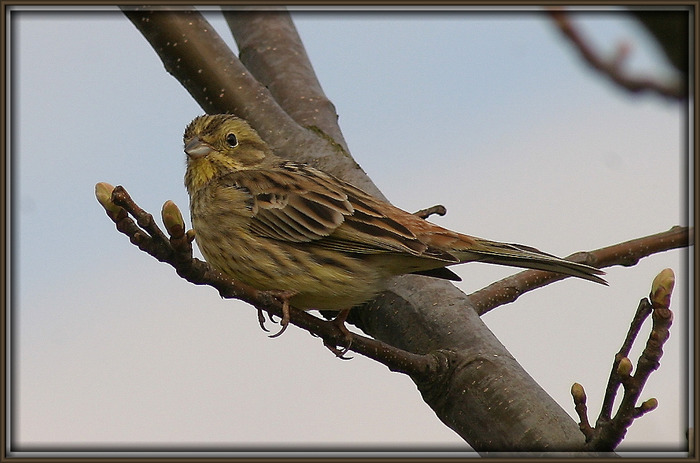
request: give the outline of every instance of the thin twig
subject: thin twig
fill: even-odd
[[[652,312],[652,306],[646,297],[640,301],[627,334],[620,350],[615,356],[605,393],[601,410],[597,425],[610,420],[612,415],[613,404],[619,387],[622,382],[622,376],[618,370],[621,360],[628,357],[632,346],[644,322]]]
[[[674,226],[670,230],[591,251],[572,254],[566,259],[572,261],[586,264],[601,268],[609,267],[614,265],[633,266],[642,258],[661,252],[673,249],[686,247],[694,243],[694,228]],[[524,293],[568,277],[564,275],[536,270],[526,270],[496,282],[469,295],[470,301],[476,309],[478,314],[482,315],[499,306],[513,302]]]
[[[593,48],[573,24],[566,13],[561,8],[549,7],[548,11],[558,29],[572,44],[584,60],[592,67],[621,87],[633,93],[645,91],[651,91],[668,98],[679,99],[687,97],[680,84],[673,82],[665,83],[649,78],[628,76],[622,69],[621,64],[626,56],[625,47],[621,47],[617,55],[610,60],[606,60],[599,56]]]
[[[595,431],[591,426],[589,422],[586,403],[587,399],[583,386],[575,382],[571,389],[571,393],[575,404],[575,410],[580,419],[579,426],[580,430],[585,435],[587,443],[593,438]]]
[[[117,186],[112,190],[111,201],[138,220],[135,221],[125,213],[107,213],[117,226],[118,230],[129,237],[131,242],[160,261],[168,263],[175,268],[179,276],[197,285],[209,285],[217,289],[223,298],[234,298],[242,300],[260,309],[281,317],[282,313],[282,303],[272,292],[260,291],[234,280],[210,267],[208,263],[202,261],[192,256],[192,248],[181,242],[174,247],[172,239],[168,239],[155,222],[152,216],[137,205],[123,187]],[[358,334],[352,333],[351,350],[380,362],[392,370],[416,377],[425,377],[436,372],[441,366],[434,354],[415,354]],[[327,321],[300,310],[290,307],[290,322],[334,345],[342,345],[345,341],[344,334],[339,332],[336,327]],[[180,240],[190,241],[186,233],[174,237],[176,243]]]
[[[447,212],[445,206],[441,205],[435,205],[428,208],[422,209],[413,213],[415,215],[424,219],[428,219],[431,215],[435,215],[444,216]]]
[[[663,354],[663,346],[669,337],[669,331],[673,318],[670,308],[670,300],[675,280],[672,269],[664,269],[654,280],[650,297],[641,300],[620,350],[614,357],[613,364],[607,385],[602,407],[595,428],[591,428],[588,421],[585,403],[586,398],[582,386],[576,383],[571,388],[577,413],[580,419],[580,429],[586,437],[587,447],[596,451],[611,451],[623,440],[627,430],[635,420],[657,407],[658,403],[656,399],[652,398],[645,401],[640,405],[636,405],[646,383],[652,372],[658,368]],[[652,328],[645,347],[637,363],[636,372],[632,374],[633,367],[628,355],[642,325],[650,313],[652,317]],[[625,390],[616,414],[611,418],[614,400],[621,384]]]

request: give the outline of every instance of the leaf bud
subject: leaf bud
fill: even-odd
[[[575,404],[576,403],[585,403],[586,400],[586,396],[585,391],[582,385],[578,383],[574,383],[571,388],[571,393],[574,399]]]
[[[617,367],[617,373],[622,376],[625,377],[629,377],[632,371],[633,367],[631,362],[629,358],[625,357],[623,357],[620,361]]]
[[[169,200],[164,203],[162,208],[161,215],[164,225],[171,237],[176,238],[181,238],[185,232],[185,225],[183,217],[177,205],[173,201]]]
[[[105,182],[100,182],[95,185],[95,194],[97,199],[103,207],[110,215],[115,216],[120,213],[124,209],[119,206],[113,203],[111,199],[112,192],[115,188],[113,186]]]
[[[669,308],[671,295],[675,282],[675,275],[671,268],[666,268],[657,275],[653,281],[650,296],[653,308]]]

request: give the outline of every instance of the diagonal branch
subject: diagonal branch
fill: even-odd
[[[166,71],[178,79],[195,100],[209,113],[231,112],[241,117],[253,120],[254,112],[251,108],[260,109],[279,118],[280,126],[289,121],[284,119],[285,114],[269,93],[246,69],[210,24],[197,10],[189,8],[147,7],[122,7],[123,13],[153,46],[164,64]]]
[[[643,257],[673,249],[682,248],[694,244],[694,228],[674,226],[670,230],[591,251],[572,254],[567,259],[576,262],[583,263],[600,268],[610,267],[614,265],[633,266]],[[498,281],[469,295],[470,300],[481,316],[499,306],[513,302],[523,294],[564,278],[564,276],[536,270],[526,270]]]
[[[260,291],[233,279],[215,270],[207,263],[193,257],[191,244],[194,234],[184,234],[184,224],[181,213],[170,200],[163,207],[163,220],[170,234],[169,239],[161,230],[155,222],[152,215],[141,209],[132,199],[126,190],[121,186],[113,187],[104,183],[96,185],[96,195],[105,208],[109,217],[115,222],[118,230],[129,237],[133,244],[160,261],[170,264],[182,278],[198,285],[208,285],[217,289],[221,297],[240,299],[260,309],[281,317],[282,313],[282,303],[270,292]],[[353,333],[350,349],[383,364],[393,371],[404,373],[417,378],[426,378],[436,375],[444,363],[438,360],[439,354],[414,354],[370,338]],[[344,342],[344,334],[339,332],[334,325],[324,320],[292,307],[290,322],[337,346]]]
[[[314,127],[342,146],[343,150],[348,151],[347,146],[337,122],[338,118],[335,107],[323,91],[290,15],[286,10],[275,7],[265,8],[236,6],[223,9],[223,13],[240,51],[240,60],[258,81],[266,87],[284,110],[302,127]]]
[[[283,157],[309,163],[323,170],[334,174],[385,200],[381,192],[360,168],[343,146],[344,141],[331,138],[339,129],[329,129],[327,117],[322,129],[326,132],[300,126],[285,110],[295,113],[291,108],[293,102],[287,102],[284,109],[274,99],[271,93],[237,58],[209,23],[198,11],[191,9],[159,7],[122,7],[122,11],[143,35],[159,56],[168,72],[180,82],[207,113],[232,113],[246,119],[266,141]],[[258,74],[270,75],[270,70],[258,70]],[[276,89],[277,93],[289,95],[287,91]],[[264,16],[264,20],[274,19],[274,16]],[[308,84],[314,86],[315,78]]]

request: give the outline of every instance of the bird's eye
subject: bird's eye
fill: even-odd
[[[233,148],[233,147],[237,146],[238,142],[236,135],[233,133],[229,133],[226,137],[226,141],[229,146]]]

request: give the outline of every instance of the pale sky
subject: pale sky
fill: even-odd
[[[350,362],[336,359],[319,340],[294,327],[275,340],[258,328],[255,308],[239,301],[221,300],[214,289],[189,284],[120,235],[94,198],[94,184],[101,181],[124,185],[138,204],[156,216],[168,198],[187,211],[181,131],[202,110],[170,74],[132,24],[119,11],[83,12],[72,9],[47,13],[32,9],[12,14],[12,239],[13,441],[25,450],[215,449],[225,451],[323,448],[330,449],[422,449],[468,452],[470,448],[425,405],[411,380],[357,354]],[[340,124],[353,156],[393,203],[410,211],[440,203],[448,208],[448,216],[433,219],[442,226],[485,238],[527,244],[557,255],[594,249],[688,224],[686,120],[682,106],[652,95],[630,96],[585,67],[544,14],[516,12],[335,12],[294,12],[293,18],[322,85],[338,111]],[[640,400],[657,397],[660,407],[633,424],[621,449],[683,449],[688,420],[688,251],[673,251],[646,258],[633,268],[608,268],[609,288],[572,279],[550,285],[486,315],[484,321],[519,362],[572,417],[576,417],[569,391],[573,381],[586,387],[590,421],[596,420],[613,357],[619,349],[637,305],[660,270],[670,266],[678,278],[672,302],[675,317],[660,369],[650,378]],[[633,21],[620,13],[580,14],[578,23],[603,54],[610,55],[621,41],[631,44],[630,71],[665,77],[671,73],[653,44]],[[514,272],[510,268],[470,264],[451,268],[465,280],[458,284],[467,294]],[[227,42],[234,45],[221,17],[213,11],[206,16]],[[634,365],[649,332],[646,325],[635,347]]]

